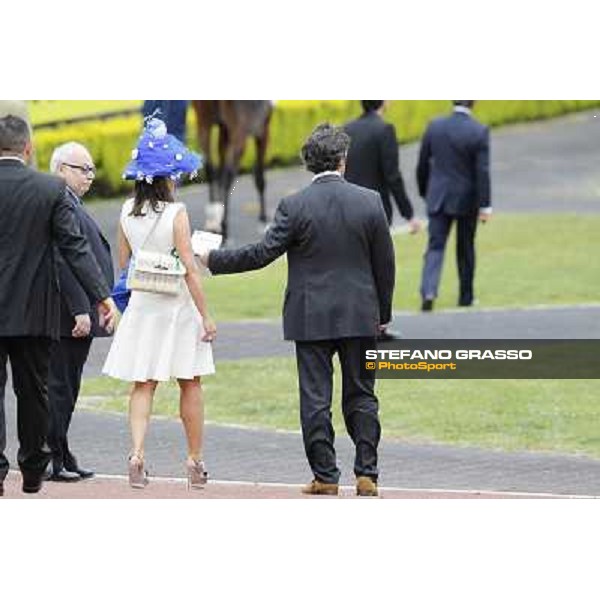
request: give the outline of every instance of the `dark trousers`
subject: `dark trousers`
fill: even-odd
[[[147,100],[143,102],[142,111],[144,118],[152,115],[158,110],[156,116],[165,122],[168,132],[176,137],[183,143],[185,143],[186,135],[186,120],[188,104],[188,100]]]
[[[447,215],[443,213],[429,214],[429,233],[428,246],[424,258],[424,263],[421,286],[421,297],[432,299],[437,297],[447,239],[453,222],[456,221],[456,256],[459,279],[459,303],[470,304],[474,299],[473,284],[475,269],[475,237],[477,222],[477,214],[459,217]]]
[[[52,452],[53,471],[60,471],[63,467],[71,471],[78,467],[76,459],[71,452],[68,443],[68,431],[80,389],[83,368],[89,354],[92,338],[86,338],[63,338],[58,342],[53,342],[51,355],[49,375],[49,390],[50,424],[48,438],[48,443]]]
[[[335,340],[296,342],[296,354],[299,379],[301,424],[306,455],[316,480],[328,483],[338,483],[341,471],[337,468],[334,444],[335,434],[332,423],[333,355],[337,352],[340,361],[342,374],[342,410],[347,431],[356,448],[354,470],[355,476],[367,476],[376,481],[378,476],[377,459],[377,450],[381,434],[378,412],[378,401],[374,393],[375,377],[368,371],[369,379],[360,379],[361,342],[376,344],[374,338],[347,338]]]
[[[50,452],[46,442],[49,418],[47,380],[50,355],[50,339],[42,337],[0,337],[0,397],[2,408],[0,412],[0,480],[4,479],[8,470],[8,461],[4,454],[6,443],[4,404],[4,395],[6,380],[6,364],[8,359],[11,364],[13,387],[17,401],[17,432],[19,443],[17,459],[20,470],[24,473],[39,476],[44,472],[50,459]]]
[[[0,344],[0,482],[4,481],[9,469],[9,463],[5,455],[7,441],[6,436],[5,401],[5,388],[7,381],[7,368],[6,370],[7,356]]]

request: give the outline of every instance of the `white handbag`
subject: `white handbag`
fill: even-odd
[[[163,214],[157,219],[143,243],[131,259],[127,279],[127,288],[131,290],[143,291],[164,294],[177,295],[182,291],[185,284],[186,269],[174,249],[170,254],[160,252],[143,250],[143,248],[156,228]]]

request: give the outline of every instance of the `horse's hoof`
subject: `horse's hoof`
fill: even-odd
[[[222,233],[222,224],[224,213],[224,205],[219,203],[210,203],[206,205],[205,212],[205,230],[215,233]]]
[[[218,234],[222,234],[222,227],[218,223],[206,221],[204,225],[203,230],[208,232],[211,233]]]

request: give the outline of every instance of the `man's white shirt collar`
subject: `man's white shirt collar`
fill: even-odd
[[[16,160],[20,162],[24,165],[26,165],[25,161],[20,157],[18,156],[2,156],[1,155],[0,160]]]
[[[471,109],[465,106],[464,106],[459,105],[454,107],[454,112],[462,113],[464,114],[471,115]]]
[[[312,180],[313,182],[316,180],[325,176],[332,175],[336,175],[340,178],[342,176],[340,172],[336,170],[332,171],[325,171],[317,174],[313,176]]]

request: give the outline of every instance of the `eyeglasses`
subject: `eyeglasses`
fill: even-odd
[[[96,171],[95,167],[93,167],[86,165],[78,165],[67,163],[62,163],[66,166],[80,171],[87,176],[90,176],[95,177],[96,173]]]

